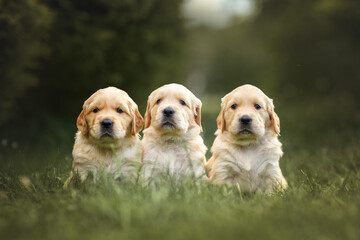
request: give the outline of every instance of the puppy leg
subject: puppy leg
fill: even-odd
[[[121,159],[121,163],[116,163],[112,165],[110,170],[109,171],[114,175],[115,179],[124,179],[131,182],[135,184],[137,182],[140,168],[141,166],[141,162],[133,159],[129,159],[125,158],[127,159]]]
[[[205,163],[205,170],[207,174],[208,179],[210,180],[212,176],[212,169],[214,164],[215,158],[213,155],[209,160],[209,161]]]
[[[282,174],[280,167],[277,164],[276,166],[272,165],[271,166],[267,168],[265,178],[265,186],[262,188],[266,191],[264,192],[272,192],[275,190],[284,190],[286,189],[288,185],[287,182]]]
[[[140,171],[139,181],[142,186],[148,186],[155,183],[157,179],[157,175],[159,174],[154,165],[154,163],[151,163],[144,161]]]
[[[228,185],[229,186],[234,186],[238,183],[239,184],[241,184],[243,180],[242,181],[241,175],[241,171],[237,165],[230,159],[224,158],[219,158],[215,159],[214,157],[212,168],[211,170],[210,181],[211,182],[217,185],[224,184]]]
[[[65,190],[65,188],[66,190],[73,177],[73,172],[71,172],[69,177],[65,182],[62,188],[63,189]]]

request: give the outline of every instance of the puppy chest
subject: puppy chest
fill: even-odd
[[[91,155],[89,157],[93,159],[94,164],[98,164],[99,168],[103,168],[107,169],[113,167],[114,165],[119,166],[127,159],[130,158],[134,158],[136,157],[134,153],[133,149],[127,149],[127,150],[119,152],[112,151],[100,152],[99,151],[95,152]]]
[[[246,153],[239,153],[234,156],[234,161],[232,165],[231,163],[231,169],[232,167],[233,174],[241,175],[241,178],[255,179],[262,175],[265,170],[266,166],[266,161],[263,161],[262,156],[257,154],[249,154],[245,152]]]
[[[146,152],[147,159],[152,160],[150,159],[155,160],[161,162],[168,162],[174,160],[180,160],[188,157],[189,154],[186,148],[187,147],[178,146],[174,144],[165,144],[161,146],[153,146],[149,148]]]
[[[197,162],[202,163],[199,161],[197,152],[180,145],[172,144],[165,144],[161,146],[154,146],[147,149],[144,153],[144,163],[148,163],[158,168],[165,169],[172,169],[176,171],[180,171],[183,169],[189,168],[191,165],[194,167],[198,165]]]

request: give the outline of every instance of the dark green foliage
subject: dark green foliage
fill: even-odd
[[[80,111],[83,101],[98,89],[112,85],[126,90],[134,100],[143,99],[143,95],[148,95],[152,87],[157,86],[169,78],[171,66],[176,62],[172,56],[177,52],[184,34],[181,17],[179,11],[181,1],[154,0],[146,1],[112,1],[108,0],[74,1],[70,0],[30,1],[13,1],[5,0],[1,2],[0,18],[1,22],[0,34],[1,48],[0,57],[2,80],[4,87],[0,89],[1,101],[0,110],[5,114],[1,114],[0,124],[8,120],[13,120],[21,116],[26,119],[38,121],[45,117],[55,116],[59,117],[70,116],[74,118]],[[172,75],[174,81],[179,80]]]
[[[1,85],[0,90],[0,124],[11,118],[17,117],[15,108],[17,107],[15,101],[29,88],[39,85],[39,79],[35,72],[39,69],[40,59],[49,54],[49,47],[47,43],[51,26],[54,17],[47,7],[37,0],[13,1],[4,0],[0,2],[0,81]]]
[[[257,12],[252,18],[240,23],[235,23],[227,29],[222,30],[218,44],[214,66],[210,80],[209,89],[214,91],[221,87],[227,92],[233,83],[253,82],[266,88],[273,89],[277,95],[292,99],[302,95],[310,98],[332,94],[339,94],[344,91],[349,93],[349,98],[355,98],[359,99],[355,89],[359,89],[360,72],[357,67],[357,62],[359,58],[360,47],[357,43],[360,37],[360,16],[359,12],[360,2],[349,0],[322,0],[314,1],[308,0],[302,1],[298,0],[290,1],[283,0],[277,1],[266,1],[260,1]],[[219,85],[219,79],[224,81]]]
[[[247,19],[234,20],[233,24],[226,28],[218,30],[200,29],[193,30],[196,41],[209,43],[208,57],[201,67],[206,76],[206,93],[212,93],[219,98],[240,85],[247,83],[253,84],[259,87],[274,100],[276,110],[281,120],[281,129],[283,133],[291,134],[292,138],[305,138],[308,146],[317,146],[318,142],[337,141],[339,145],[344,141],[336,136],[336,132],[359,130],[360,122],[360,71],[358,65],[360,57],[360,1],[346,0],[290,0],[280,0],[278,1],[257,1],[258,5],[254,15]]]

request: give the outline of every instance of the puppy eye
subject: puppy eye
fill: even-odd
[[[180,99],[180,104],[184,106],[186,105],[185,101],[181,100]]]
[[[119,113],[123,113],[123,110],[121,108],[117,108],[116,111]]]
[[[231,104],[231,108],[235,110],[237,108],[237,104],[233,104],[232,106]]]
[[[95,113],[99,112],[99,110],[100,109],[96,108],[94,109],[93,110],[94,114]]]
[[[158,99],[156,102],[156,104],[159,104],[161,101],[161,99]]]
[[[255,104],[254,106],[256,110],[257,108],[257,110],[261,109],[261,106],[259,104]]]

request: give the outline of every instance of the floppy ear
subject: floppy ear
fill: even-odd
[[[77,119],[77,127],[79,131],[82,131],[80,132],[84,135],[87,135],[88,131],[88,126],[86,120],[86,108],[84,105],[83,108],[80,114]]]
[[[217,126],[219,130],[220,128],[221,132],[224,132],[226,128],[226,126],[224,114],[224,106],[223,102],[224,100],[222,99],[221,109],[217,119]]]
[[[132,114],[132,130],[131,134],[134,135],[135,135],[139,132],[140,132],[144,124],[144,120],[140,113],[139,114],[138,108],[135,104],[135,107],[131,110]]]
[[[193,110],[195,118],[195,122],[200,126],[200,130],[202,133],[203,129],[202,131],[201,118],[201,110],[202,104],[200,100],[198,99],[197,99],[194,104]]]
[[[145,129],[149,127],[151,123],[151,114],[150,103],[150,99],[149,97],[147,104],[147,108],[145,114]]]
[[[274,109],[273,100],[271,99],[270,98],[268,102],[268,106],[267,110],[270,118],[270,126],[274,131],[277,135],[280,135],[280,120],[276,113],[275,113]]]

